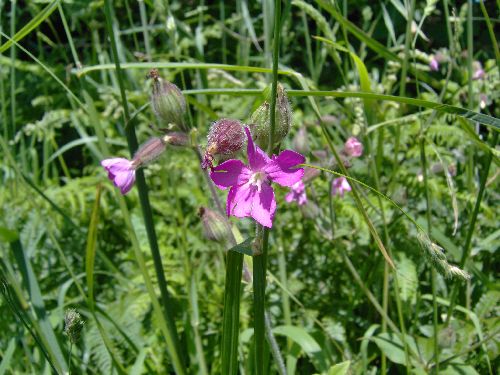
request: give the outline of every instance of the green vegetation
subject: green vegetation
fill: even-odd
[[[0,1],[0,374],[385,374],[497,374],[500,337],[498,267],[499,229],[499,51],[495,30],[500,18],[498,1],[383,0],[247,1],[74,0]],[[203,165],[219,165],[223,132],[206,137],[213,122],[225,118],[247,124],[260,147],[270,155],[291,149],[305,156],[304,190],[272,184],[278,208],[269,229],[250,218],[226,217],[225,200],[229,192],[217,188]],[[126,195],[112,184],[100,162],[113,157],[131,158],[132,187],[110,175]],[[240,152],[232,156],[247,165],[246,136],[238,122],[231,122],[242,138],[229,137]],[[262,189],[274,179],[253,169],[249,187]]]

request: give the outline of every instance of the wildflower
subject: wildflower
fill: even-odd
[[[245,133],[243,129],[243,125],[240,121],[231,119],[220,119],[211,125],[207,139],[207,147],[202,164],[202,169],[211,168],[214,156],[230,157],[239,151],[245,143],[246,137]]]
[[[303,177],[304,168],[291,168],[306,161],[303,155],[290,150],[284,150],[277,156],[273,155],[271,159],[264,151],[254,144],[249,128],[245,127],[247,138],[247,148],[248,166],[239,160],[233,159],[226,161],[211,170],[210,176],[216,185],[222,189],[230,187],[226,207],[227,216],[246,217],[252,217],[263,226],[271,228],[276,208],[276,202],[273,189],[269,183],[274,182],[282,186],[291,187]]]
[[[341,177],[334,179],[332,182],[332,194],[334,195],[338,195],[342,197],[343,197],[345,192],[348,192],[352,190],[351,186],[350,185],[345,177]]]
[[[114,185],[120,189],[121,194],[125,195],[129,192],[133,185],[135,181],[135,171],[137,167],[130,160],[123,158],[109,158],[101,161],[101,165],[105,168],[108,173],[108,178],[113,181]]]
[[[439,69],[439,63],[435,56],[434,55],[429,63],[429,67],[431,71],[438,71]]]
[[[131,161],[125,158],[111,158],[102,160],[101,164],[108,173],[108,178],[113,181],[114,185],[119,188],[123,195],[127,194],[132,187],[135,181],[135,173],[137,169],[157,159],[164,151],[167,144],[180,145],[187,143],[187,136],[182,133],[175,132],[173,133],[168,133],[161,138],[157,137],[152,138],[140,146],[138,150]]]
[[[291,203],[292,201],[296,201],[298,205],[303,205],[307,202],[307,198],[305,190],[305,186],[302,180],[298,180],[295,184],[291,186],[290,191],[285,197],[286,202]]]
[[[344,146],[344,152],[347,156],[354,157],[359,157],[362,155],[363,151],[363,146],[361,142],[356,138],[354,137],[349,137]]]
[[[482,79],[485,77],[485,72],[483,68],[482,69],[482,65],[480,62],[476,61],[473,65],[474,65],[474,71],[472,77],[473,80],[477,80]]]

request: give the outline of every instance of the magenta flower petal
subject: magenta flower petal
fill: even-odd
[[[230,159],[222,163],[216,167],[211,170],[210,176],[213,181],[218,187],[222,189],[236,185],[240,185],[246,183],[249,179],[251,175],[251,171],[244,165],[242,161],[234,159]]]
[[[123,158],[109,158],[101,161],[101,165],[105,168],[108,173],[108,178],[113,181],[114,185],[120,188],[121,193],[124,194],[128,193],[132,187],[135,181],[135,169],[132,164],[132,162],[127,159]]]
[[[274,196],[274,192],[271,186],[265,183],[263,183],[260,190],[255,193],[252,198],[252,202],[251,215],[257,222],[266,227],[271,228],[276,208],[276,201]]]
[[[227,210],[228,216],[232,215],[240,218],[247,217],[251,215],[253,197],[257,191],[257,187],[247,184],[239,186],[233,186],[230,191],[228,195],[227,204]]]
[[[123,158],[112,158],[108,159],[105,159],[101,161],[101,165],[109,172],[115,175],[119,173],[127,171],[131,169],[131,163],[132,162],[127,159]]]
[[[265,166],[264,170],[270,180],[284,186],[290,187],[302,179],[304,172],[304,168],[290,168],[302,163],[306,160],[302,155],[290,150],[284,150],[276,157],[274,155],[272,161]]]
[[[291,203],[294,199],[295,197],[295,193],[292,191],[290,191],[290,192],[286,194],[285,199],[285,200],[287,203]]]
[[[264,151],[254,144],[253,140],[248,127],[245,127],[245,131],[248,139],[247,144],[247,151],[248,161],[250,168],[254,171],[261,169],[272,160],[269,157]]]

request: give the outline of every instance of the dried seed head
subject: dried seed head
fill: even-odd
[[[84,322],[82,319],[80,314],[74,309],[68,309],[65,313],[64,321],[65,323],[64,330],[65,334],[69,337],[70,342],[73,344],[78,341],[80,337],[81,329],[83,328]]]
[[[203,168],[211,167],[214,157],[228,157],[240,151],[245,144],[246,140],[246,135],[244,131],[244,126],[240,121],[232,119],[220,119],[211,125],[207,138],[207,147],[202,165]]]
[[[204,235],[208,239],[217,242],[224,242],[228,240],[231,233],[231,229],[228,224],[226,219],[222,215],[215,211],[205,207],[200,207],[198,213],[199,216],[202,222]]]
[[[182,93],[176,85],[160,78],[158,71],[155,69],[149,73],[148,77],[152,79],[152,93],[151,100],[154,112],[163,125],[171,125],[183,127],[184,123],[184,117],[186,110],[186,102]]]

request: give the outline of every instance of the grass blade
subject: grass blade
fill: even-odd
[[[15,43],[13,42],[18,42],[25,37],[31,32],[46,19],[56,10],[60,0],[54,0],[49,4],[36,16],[32,19],[20,30],[13,36],[12,40],[9,40],[5,43],[0,46],[0,53],[2,53],[11,47]]]

